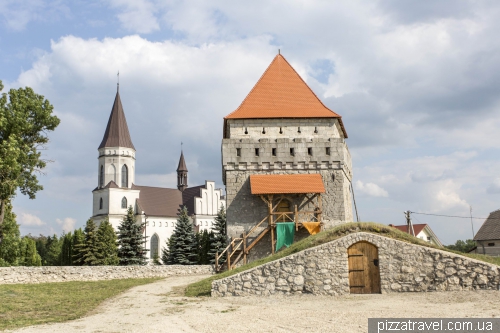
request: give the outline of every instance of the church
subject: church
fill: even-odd
[[[205,184],[192,187],[188,187],[188,171],[182,150],[177,169],[177,188],[167,188],[135,185],[135,171],[136,151],[132,142],[118,89],[102,141],[98,148],[98,169],[97,186],[93,191],[93,213],[92,218],[98,226],[107,217],[116,231],[129,206],[133,207],[136,215],[137,221],[146,222],[144,233],[149,258],[161,257],[161,249],[166,246],[166,242],[174,231],[178,213],[182,207],[186,206],[190,218],[196,231],[211,230],[217,213],[221,206],[227,206],[221,189],[215,189],[215,181],[205,181]]]

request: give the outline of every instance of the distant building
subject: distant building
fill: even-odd
[[[177,189],[135,185],[135,171],[136,151],[130,136],[127,123],[118,90],[115,99],[103,139],[98,148],[98,185],[93,191],[93,212],[92,219],[98,224],[107,217],[116,231],[129,206],[133,207],[138,221],[147,221],[145,232],[145,236],[147,240],[146,247],[149,251],[148,256],[153,259],[156,255],[161,256],[161,248],[165,246],[165,242],[173,233],[180,208],[186,206],[194,227],[199,231],[212,229],[214,220],[221,205],[225,207],[225,199],[221,190],[215,188],[215,182],[206,180],[204,185],[188,187],[188,171],[183,153],[181,153],[177,170]]]
[[[432,230],[428,224],[413,224],[413,229],[415,233],[415,237],[419,238],[440,247],[443,247],[443,245],[435,234]],[[408,230],[408,225],[395,225],[389,224],[389,226],[393,227],[399,230],[407,233],[412,234],[412,231]]]
[[[500,210],[497,210],[490,213],[488,217],[476,234],[473,241],[476,241],[476,245],[475,253],[488,255],[495,256],[500,256]]]

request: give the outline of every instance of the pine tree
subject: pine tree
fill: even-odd
[[[170,264],[193,265],[198,263],[198,246],[195,234],[194,233],[192,224],[189,220],[186,206],[184,206],[178,216],[177,222],[173,233],[168,242],[167,257],[166,263]]]
[[[97,237],[99,250],[98,255],[102,265],[118,265],[119,262],[118,255],[117,237],[112,225],[110,223],[107,217],[100,225],[97,231]]]
[[[46,250],[45,264],[43,265],[52,266],[60,266],[61,264],[61,260],[60,262],[61,257],[62,239],[59,239],[57,235],[55,234],[51,237],[47,237]]]
[[[0,266],[16,266],[20,264],[20,259],[21,255],[20,250],[21,240],[20,235],[19,226],[16,222],[16,215],[12,211],[12,207],[10,203],[7,203],[4,220],[3,224],[0,224]]]
[[[72,256],[71,261],[72,259],[72,265],[82,265],[83,261],[83,255],[82,248],[85,241],[85,237],[83,232],[81,228],[75,230],[71,241],[72,245],[72,251],[71,249]]]
[[[145,265],[147,262],[146,256],[146,251],[144,247],[145,242],[146,242],[142,234],[142,231],[145,226],[145,223],[137,223],[132,206],[129,206],[127,212],[118,228],[118,243],[119,247],[118,251],[119,265]]]
[[[24,266],[41,266],[42,262],[41,258],[37,251],[36,246],[36,242],[31,237],[26,236],[22,238],[20,247],[21,251],[20,255],[20,264]]]
[[[203,265],[208,265],[209,263],[209,259],[208,254],[210,250],[210,245],[211,237],[213,238],[212,232],[209,233],[206,229],[202,232],[196,233],[198,245],[198,257],[199,259],[198,264]]]
[[[61,236],[62,241],[60,257],[60,262],[62,266],[72,266],[73,264],[73,236],[71,232],[68,233]]]
[[[78,246],[78,251],[80,252],[78,260],[79,264],[87,266],[94,266],[102,264],[99,258],[99,249],[98,245],[96,225],[92,219],[89,219],[86,223],[84,230],[84,239],[83,243]]]
[[[226,213],[224,208],[221,204],[221,207],[215,219],[214,227],[212,231],[212,237],[210,241],[210,249],[208,252],[208,259],[210,264],[215,264],[215,256],[218,251],[219,256],[223,250],[227,247],[226,220]],[[226,259],[224,258],[219,258],[219,264],[225,263]]]

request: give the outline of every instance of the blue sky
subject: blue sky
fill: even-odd
[[[471,205],[474,216],[483,217],[500,207],[500,43],[498,39],[500,4],[494,1],[339,1],[187,1],[126,0],[88,1],[0,0],[0,77],[7,89],[29,86],[50,100],[62,123],[50,136],[51,141],[43,156],[53,161],[40,179],[45,188],[33,201],[19,194],[13,202],[23,234],[58,233],[82,226],[91,215],[92,190],[97,184],[97,148],[102,138],[116,90],[116,73],[120,70],[120,91],[132,138],[137,151],[137,182],[141,185],[174,187],[176,170],[182,140],[189,171],[189,185],[202,184],[205,179],[215,180],[222,188],[220,158],[223,117],[236,109],[269,64],[279,49],[327,106],[341,115],[349,135],[348,144],[353,158],[354,186],[360,220],[403,225],[405,210],[435,214],[468,216]],[[471,236],[471,220],[414,215],[414,223],[428,223],[445,245]],[[483,221],[478,218],[474,224],[476,232]]]

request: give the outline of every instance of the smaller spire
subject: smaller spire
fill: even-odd
[[[181,154],[177,170],[177,186],[178,188],[181,192],[185,190],[188,186],[188,182],[187,175],[188,171],[186,165],[182,150],[181,149]]]

